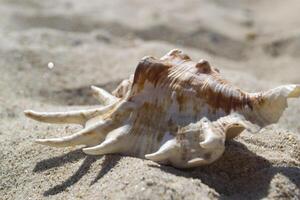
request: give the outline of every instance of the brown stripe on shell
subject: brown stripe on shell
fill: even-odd
[[[149,56],[146,57],[141,60],[138,65],[134,74],[133,87],[135,84],[138,89],[138,91],[142,90],[144,86],[144,84],[146,80],[154,84],[155,88],[159,83],[165,82],[163,83],[169,83],[169,81],[165,81],[170,73],[170,68],[182,65],[183,62],[191,60],[189,56],[176,49],[177,50],[173,50],[166,55],[161,59],[157,59],[153,57]]]
[[[134,75],[133,86],[133,87],[137,87],[137,92],[143,89],[146,80],[150,82],[155,86],[164,78],[167,77],[169,68],[173,66],[169,65],[165,64],[167,63],[163,63],[156,59],[152,57],[147,57],[140,62],[137,67]]]
[[[146,154],[155,151],[159,148],[159,145],[168,130],[171,128],[165,125],[173,122],[166,122],[165,117],[165,112],[164,108],[158,105],[145,102],[138,110],[139,111],[132,114],[131,118],[133,119],[131,133],[134,139],[134,147],[130,150],[133,155],[137,153],[142,154]],[[144,140],[146,139],[147,141],[144,147],[142,149],[139,143],[140,139]],[[176,134],[176,132],[170,132],[170,134]],[[146,152],[141,152],[142,150]]]
[[[144,129],[143,131],[147,131],[147,129],[153,128],[157,131],[159,132],[158,139],[161,140],[168,128],[168,127],[164,125],[167,123],[164,118],[164,114],[165,112],[164,108],[158,105],[154,105],[150,103],[145,102],[139,109],[140,110],[134,114],[137,116],[134,116],[133,127],[137,127],[142,125]],[[136,132],[136,134],[147,134],[146,132],[142,133]],[[145,113],[147,113],[150,115],[145,115]]]
[[[218,71],[211,67],[207,60],[201,60],[197,63],[191,61],[187,55],[181,53],[180,51],[174,50],[161,59],[157,59],[153,57],[146,57],[139,63],[134,75],[133,85],[136,89],[135,91],[139,92],[143,89],[146,80],[153,84],[154,88],[158,86],[163,87],[169,87],[178,92],[177,99],[179,105],[180,111],[184,108],[184,105],[189,96],[179,91],[186,88],[192,88],[197,94],[196,98],[203,99],[210,107],[214,111],[221,109],[226,113],[229,113],[233,110],[241,110],[247,107],[253,110],[254,106],[263,103],[264,99],[262,95],[251,95],[242,91],[238,88],[234,87],[226,80],[221,77]],[[222,87],[223,89],[219,91],[216,90],[217,87]],[[209,82],[213,80],[213,85]],[[225,90],[228,91],[226,95]]]
[[[180,146],[182,150],[180,153],[180,156],[181,160],[185,161],[189,158],[187,158],[188,152],[188,148],[187,148],[185,143],[186,137],[184,130],[180,128],[178,128],[176,136],[176,140],[179,145],[180,143]]]
[[[205,99],[206,103],[214,110],[222,109],[225,113],[229,113],[233,110],[241,110],[247,107],[253,110],[254,106],[263,104],[265,100],[264,99],[262,94],[252,95],[246,92],[244,92],[238,88],[233,86],[226,80],[220,77],[219,73],[212,70],[208,74],[205,80],[201,83],[198,82],[197,93],[197,97]],[[222,90],[217,90],[218,86],[222,88]],[[213,80],[213,84],[209,83]]]

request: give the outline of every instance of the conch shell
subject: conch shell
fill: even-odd
[[[152,57],[144,57],[139,63],[133,76],[122,82],[112,94],[100,88],[92,86],[93,94],[104,106],[97,108],[67,112],[58,112],[48,113],[29,111],[25,111],[26,116],[42,122],[55,123],[75,123],[85,126],[82,130],[72,135],[60,138],[46,139],[39,139],[35,141],[40,144],[57,147],[63,147],[77,145],[85,145],[84,152],[92,155],[119,154],[144,158],[163,164],[168,164],[180,168],[189,168],[209,164],[220,158],[225,149],[225,141],[233,138],[240,134],[251,123],[256,124],[261,127],[277,122],[287,106],[287,98],[300,97],[300,85],[285,85],[265,92],[247,93],[232,85],[222,78],[219,71],[204,60],[193,62],[188,55],[179,50],[172,50],[160,59]]]

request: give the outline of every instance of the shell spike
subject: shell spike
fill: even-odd
[[[290,88],[288,90],[289,92],[288,98],[296,98],[300,97],[300,84],[295,84],[297,85],[289,85],[285,86]]]
[[[225,135],[213,129],[212,128],[212,123],[205,121],[204,120],[203,126],[203,130],[202,130],[204,134],[204,141],[200,142],[200,146],[205,149],[210,149],[217,148],[224,145],[225,139]]]
[[[226,139],[232,139],[239,135],[241,133],[246,129],[246,126],[244,124],[240,123],[230,123],[232,124],[228,124],[225,128],[225,131]]]
[[[173,139],[168,141],[164,144],[163,144],[157,152],[151,154],[147,154],[146,153],[145,158],[151,160],[155,162],[160,162],[168,160],[174,153],[176,149],[176,140]]]
[[[225,139],[222,139],[222,137],[215,137],[213,132],[210,132],[212,133],[208,133],[212,135],[208,135],[203,142],[200,142],[200,146],[205,149],[210,149],[217,148],[219,146],[224,144]]]
[[[31,110],[25,110],[24,113],[26,117],[33,119],[37,121],[48,123],[56,123],[58,124],[65,123],[84,124],[85,120],[83,116],[77,113],[81,111],[76,112],[72,111],[68,112],[38,112]]]
[[[300,97],[300,85],[298,84],[292,84],[290,85],[284,85],[270,90],[266,92],[262,93],[262,99],[263,99],[262,103],[257,104],[255,108],[254,107],[255,111],[259,114],[259,118],[263,119],[258,121],[258,124],[263,127],[263,126],[275,123],[277,123],[284,111],[287,107],[288,105],[288,101],[287,103],[288,98],[296,98]]]
[[[125,150],[124,148],[129,147],[130,137],[129,132],[132,126],[128,125],[124,125],[124,126],[118,128],[109,133],[104,141],[99,145],[93,147],[85,148],[83,150],[86,154],[93,155],[102,155],[107,154],[118,153]]]
[[[85,128],[78,132],[72,135],[58,138],[46,139],[39,139],[35,140],[36,143],[49,146],[58,147],[64,147],[78,145],[89,145],[103,140],[105,136],[105,132],[104,130],[108,129],[110,125],[110,123],[105,121],[101,121],[96,124],[95,125],[88,128]]]
[[[38,112],[30,110],[25,110],[24,113],[26,117],[33,119],[37,121],[48,123],[53,123],[60,124],[71,123],[84,125],[88,120],[98,115],[104,114],[106,112],[111,109],[114,105],[115,104],[112,104],[107,106],[99,108],[88,109],[84,110],[71,111],[61,112]]]
[[[108,105],[113,104],[116,102],[117,102],[118,98],[110,94],[110,93],[103,89],[92,85],[91,88],[93,96],[101,103],[104,105]]]
[[[195,167],[205,165],[210,163],[210,162],[202,158],[195,158],[193,159],[188,161],[187,163],[187,167]]]

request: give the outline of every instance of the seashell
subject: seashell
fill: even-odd
[[[97,108],[67,112],[53,112],[49,113],[30,111],[24,111],[26,116],[41,122],[56,123],[74,123],[83,125],[83,129],[72,135],[59,138],[47,139],[39,139],[35,141],[40,144],[57,147],[64,147],[76,145],[85,145],[83,152],[93,155],[119,154],[149,159],[157,163],[170,165],[180,168],[189,168],[209,164],[221,157],[225,149],[225,140],[233,139],[251,124],[256,124],[262,127],[277,122],[287,106],[287,99],[300,97],[300,85],[285,85],[265,92],[247,93],[232,85],[222,77],[219,71],[210,65],[208,61],[204,60],[197,62],[192,61],[189,56],[180,51],[175,49],[159,59],[149,56],[142,59],[139,63],[134,74],[129,79],[122,82],[112,94],[100,88],[92,86],[93,95],[104,105]]]

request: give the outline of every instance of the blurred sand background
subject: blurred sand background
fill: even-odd
[[[146,55],[161,56],[173,48],[181,48],[195,60],[203,58],[209,60],[211,64],[218,67],[227,79],[244,89],[251,91],[256,91],[290,83],[300,83],[300,2],[296,0],[184,0],[163,1],[157,0],[148,1],[132,0],[0,0],[0,145],[0,199],[265,199],[300,199],[300,100],[289,100],[289,107],[278,124],[267,127],[258,133],[245,132],[234,141],[228,142],[224,156],[218,161],[210,166],[187,170],[180,170],[166,166],[161,166],[146,160],[115,155],[103,156],[86,156],[77,148],[56,149],[35,144],[31,141],[38,138],[68,135],[80,128],[73,125],[52,125],[39,123],[24,117],[23,110],[29,108],[42,111],[75,109],[98,104],[92,97],[88,86],[93,84],[111,90],[123,79],[132,74],[139,60]],[[53,62],[55,66],[52,70],[47,67],[48,62]]]

